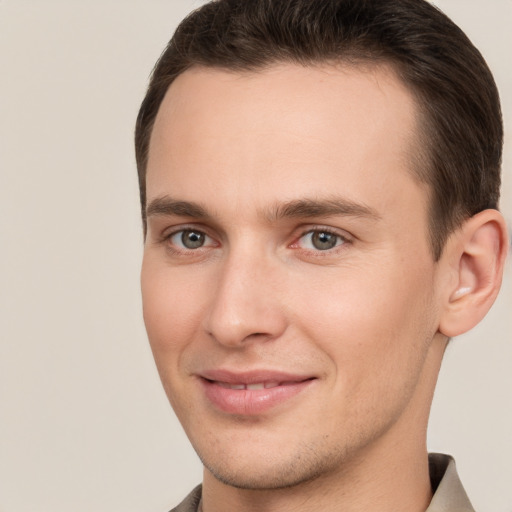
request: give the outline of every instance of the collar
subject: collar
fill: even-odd
[[[446,512],[450,511],[465,512],[475,512],[462,485],[457,472],[454,459],[448,455],[434,453],[429,455],[429,469],[432,486],[434,494],[430,504],[425,512]]]

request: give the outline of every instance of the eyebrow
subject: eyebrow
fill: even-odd
[[[335,197],[330,197],[323,199],[300,199],[291,201],[276,205],[270,210],[266,216],[269,220],[274,221],[283,218],[298,218],[317,217],[340,216],[348,216],[368,218],[375,220],[382,218],[376,210],[366,205],[354,202],[345,198]]]
[[[157,216],[175,216],[190,217],[200,219],[209,219],[211,216],[206,209],[197,203],[193,202],[176,200],[168,196],[161,197],[157,197],[149,203],[146,209],[146,217]]]
[[[346,216],[369,218],[378,221],[381,217],[376,210],[366,205],[354,202],[345,198],[333,197],[320,199],[312,199],[308,198],[293,200],[273,205],[267,210],[262,212],[262,216],[270,222],[274,222],[286,218],[306,218],[313,217]],[[156,197],[149,203],[146,209],[146,217],[157,216],[176,216],[187,217],[204,220],[210,220],[213,216],[199,203],[174,199],[169,196]]]

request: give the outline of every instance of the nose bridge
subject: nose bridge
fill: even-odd
[[[252,340],[271,340],[279,336],[286,329],[286,320],[285,313],[280,303],[276,288],[276,271],[275,264],[262,250],[252,250],[248,248],[231,249],[223,262],[216,283],[216,288],[213,292],[209,312],[205,321],[205,329],[217,342],[227,346],[235,347],[245,345]]]

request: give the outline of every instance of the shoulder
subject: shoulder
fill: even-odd
[[[201,498],[202,491],[202,487],[203,486],[199,485],[191,492],[188,495],[177,507],[173,508],[170,512],[197,512],[198,508]]]

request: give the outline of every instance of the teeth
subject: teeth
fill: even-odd
[[[262,383],[256,383],[254,384],[247,384],[247,385],[246,389],[251,390],[260,390],[265,388],[265,385]]]
[[[235,384],[231,385],[228,385],[229,388],[235,390],[241,390],[245,389],[245,385],[243,384]]]
[[[216,384],[223,388],[235,390],[245,390],[243,389],[252,390],[260,390],[272,388],[279,386],[281,384],[278,382],[270,382],[260,383],[246,384],[248,385],[242,384],[233,384],[217,381]]]
[[[243,384],[231,384],[223,382],[217,381],[216,384],[223,388],[237,390],[241,390],[245,389],[245,385]]]

